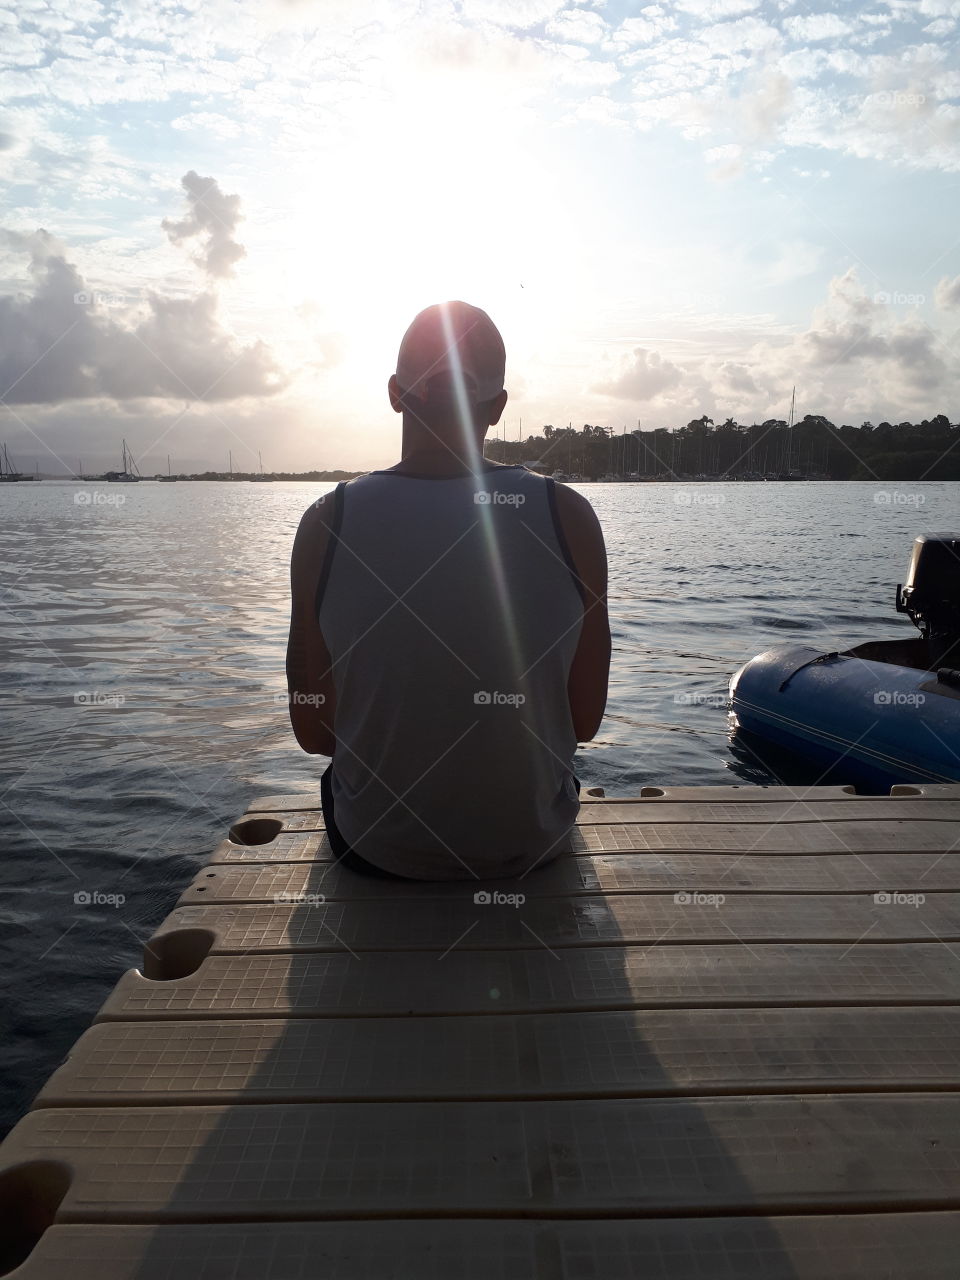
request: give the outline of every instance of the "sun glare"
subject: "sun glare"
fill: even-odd
[[[494,92],[480,96],[447,72],[406,78],[387,99],[367,105],[348,136],[317,153],[307,181],[288,179],[290,207],[305,210],[295,218],[302,230],[290,238],[298,253],[305,242],[316,245],[316,254],[299,259],[289,281],[294,292],[324,310],[344,335],[346,360],[354,349],[366,365],[372,361],[378,371],[389,367],[402,331],[419,308],[444,299],[461,298],[488,309],[506,335],[534,326],[542,334],[552,312],[556,264],[563,261],[564,217],[552,176],[545,164],[547,145],[532,119],[519,129],[514,111],[509,131]]]

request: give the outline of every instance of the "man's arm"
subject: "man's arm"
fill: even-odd
[[[290,721],[299,745],[307,753],[332,755],[334,750],[335,695],[329,654],[315,612],[316,591],[329,540],[334,501],[332,493],[322,498],[304,513],[296,536],[291,559],[291,621],[286,661]]]
[[[607,560],[602,530],[591,504],[574,490],[559,483],[555,488],[558,515],[574,565],[585,589],[584,616],[580,637],[568,680],[568,694],[577,742],[588,742],[596,735],[603,717],[607,696],[611,643],[607,605]]]

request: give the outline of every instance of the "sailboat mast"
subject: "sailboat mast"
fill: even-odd
[[[795,395],[796,389],[794,384],[792,391],[791,405],[788,428],[788,453],[787,466],[788,474],[792,466],[792,448],[793,434],[795,415]]]

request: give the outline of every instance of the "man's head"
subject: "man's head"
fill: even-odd
[[[387,384],[394,411],[404,412],[404,426],[417,426],[444,436],[470,428],[482,439],[487,427],[498,422],[508,397],[504,389],[505,350],[501,335],[487,313],[460,300],[433,305],[420,312],[407,329],[400,346],[396,371]]]

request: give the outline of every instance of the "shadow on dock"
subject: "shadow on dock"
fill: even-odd
[[[346,1277],[487,1280],[490,1275],[558,1280],[574,1274],[613,1280],[710,1274],[712,1280],[795,1280],[797,1273],[775,1227],[762,1215],[799,1209],[765,1196],[757,1177],[777,1153],[753,1151],[749,1174],[729,1138],[751,1115],[750,1099],[724,1098],[721,1125],[662,1063],[644,1033],[652,1014],[623,961],[652,950],[622,941],[607,897],[576,905],[592,935],[602,925],[604,945],[558,946],[550,934],[551,903],[584,888],[575,856],[563,855],[556,863],[511,882],[414,885],[366,879],[325,861],[311,862],[284,930],[288,943],[318,948],[270,956],[286,973],[271,1011],[237,993],[235,1007],[208,1008],[203,1018],[240,1017],[261,1051],[222,1062],[231,1103],[188,1107],[171,1098],[181,1123],[163,1130],[171,1186],[163,1189],[162,1221],[181,1224],[176,1247],[164,1230],[154,1234],[131,1277],[159,1280],[185,1251],[234,1277]],[[147,977],[182,979],[203,966],[211,934],[186,928],[147,948]],[[732,1235],[725,1234],[722,1215],[735,1215]]]

